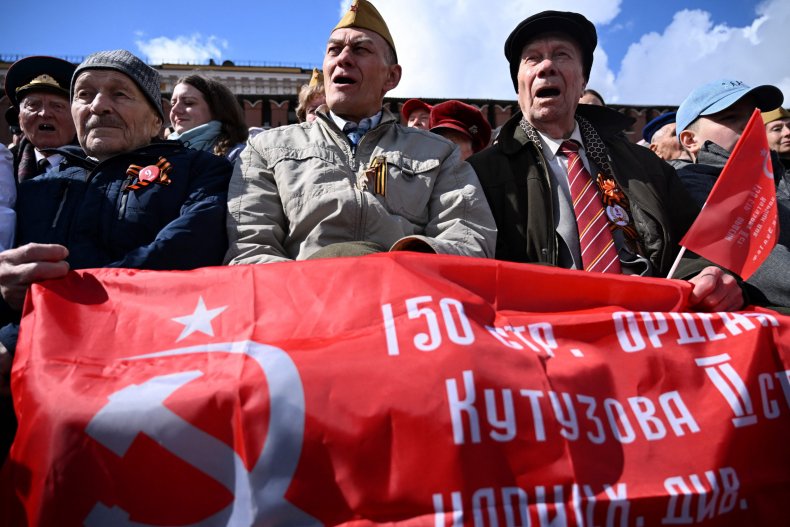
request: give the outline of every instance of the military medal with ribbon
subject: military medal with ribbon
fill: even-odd
[[[622,230],[631,240],[637,240],[638,234],[628,212],[629,204],[627,198],[613,179],[606,176],[602,173],[598,173],[596,183],[601,193],[605,207],[605,211],[611,225]]]
[[[365,172],[365,177],[364,188],[371,188],[374,193],[379,195],[384,196],[386,192],[387,174],[387,166],[386,157],[382,156],[377,156]]]
[[[172,165],[163,157],[159,157],[158,162],[154,165],[149,165],[144,167],[134,164],[130,165],[126,172],[127,176],[131,178],[137,178],[136,182],[126,187],[124,191],[132,191],[140,189],[154,183],[166,186],[172,182],[168,175],[172,169]]]

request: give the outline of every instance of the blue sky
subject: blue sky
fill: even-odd
[[[506,36],[520,20],[542,9],[579,10],[595,23],[600,34],[590,86],[603,93],[607,101],[628,104],[678,104],[693,87],[719,77],[737,78],[753,85],[768,83],[778,85],[790,100],[790,62],[787,58],[786,28],[790,27],[790,3],[785,0],[664,0],[652,2],[626,0],[372,0],[388,21],[404,71],[403,82],[389,95],[406,97],[514,99],[502,48]],[[255,2],[238,0],[177,2],[140,0],[118,4],[94,1],[41,0],[35,3],[35,11],[47,14],[50,30],[31,30],[31,3],[12,2],[5,6],[0,28],[0,55],[50,54],[75,59],[100,49],[125,48],[157,64],[165,60],[173,62],[207,63],[209,59],[261,64],[320,65],[326,38],[349,0],[259,0]]]

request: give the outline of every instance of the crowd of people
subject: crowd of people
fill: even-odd
[[[782,163],[790,168],[790,113],[782,109],[783,93],[773,85],[752,88],[736,80],[717,80],[693,90],[677,111],[661,115],[644,127],[644,146],[632,143],[623,133],[632,120],[605,106],[602,96],[587,87],[597,41],[596,27],[579,13],[544,11],[519,22],[505,41],[504,50],[520,111],[495,132],[478,108],[453,99],[434,105],[413,98],[395,115],[382,106],[385,96],[402,78],[395,45],[385,20],[368,0],[357,0],[330,33],[322,67],[299,92],[298,123],[249,135],[235,96],[218,81],[195,74],[182,78],[173,90],[170,115],[164,116],[159,73],[127,50],[99,51],[77,66],[52,57],[28,57],[13,64],[7,73],[5,90],[20,119],[21,139],[9,150],[0,146],[0,373],[7,382],[23,301],[32,283],[64,276],[69,270],[101,267],[170,270],[406,251],[474,256],[596,272],[665,277],[680,251],[679,241],[692,224],[754,108],[761,109],[772,150],[780,219],[780,241],[762,269],[747,281],[687,251],[675,276],[691,283],[690,308],[705,311],[732,311],[753,303],[781,310],[790,308],[790,287],[786,277],[790,223],[790,175]]]

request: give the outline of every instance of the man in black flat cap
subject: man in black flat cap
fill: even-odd
[[[469,158],[483,185],[498,227],[496,258],[514,261],[542,263],[594,272],[666,276],[681,247],[677,244],[696,216],[698,209],[685,191],[672,168],[647,149],[631,143],[621,133],[632,121],[609,108],[578,104],[590,75],[597,38],[595,27],[582,15],[570,12],[544,11],[521,21],[505,42],[505,53],[521,110],[504,125],[495,145]],[[743,307],[744,297],[736,279],[693,255],[684,259],[677,276],[688,279],[694,287],[689,301],[696,309],[710,311],[734,310]]]
[[[76,66],[68,61],[48,56],[32,56],[21,59],[10,66],[5,79],[5,90],[13,107],[18,110],[18,119],[23,138],[13,150],[15,157],[15,174],[19,182],[29,179],[56,168],[63,159],[62,155],[46,150],[64,146],[73,143],[75,139],[75,127],[70,113],[69,90],[69,83]]]

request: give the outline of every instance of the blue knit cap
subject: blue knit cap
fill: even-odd
[[[159,73],[133,54],[125,50],[113,50],[96,52],[87,57],[76,69],[71,79],[70,94],[72,101],[74,96],[74,86],[77,78],[83,71],[91,69],[106,69],[118,71],[126,75],[135,82],[161,118],[165,121],[161,100],[160,77]]]

